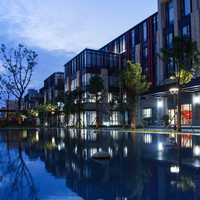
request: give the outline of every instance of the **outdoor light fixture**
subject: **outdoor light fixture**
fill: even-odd
[[[39,133],[40,132],[36,131],[36,141],[39,141]]]
[[[164,147],[162,142],[159,142],[158,145],[158,151],[162,152],[163,150],[164,152]]]
[[[200,95],[196,95],[196,93],[193,97],[193,104],[195,105],[196,104],[200,104]]]
[[[58,144],[58,151],[60,151],[64,149],[65,147],[65,143],[64,142],[60,142],[62,143]]]
[[[197,157],[200,157],[200,146],[199,145],[195,145],[193,148],[193,155]]]
[[[179,174],[180,171],[180,167],[176,165],[174,165],[170,167],[170,172],[174,174]]]
[[[174,95],[177,94],[178,94],[179,90],[179,88],[175,87],[169,89],[170,94]]]
[[[170,79],[171,80],[175,80],[177,78],[174,76],[170,76],[169,80]]]
[[[55,145],[55,138],[53,136],[52,140],[52,144]]]
[[[157,104],[157,108],[162,108],[163,106],[163,100],[162,99],[158,99]]]

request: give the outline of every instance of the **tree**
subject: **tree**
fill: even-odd
[[[158,56],[163,60],[164,64],[174,64],[174,70],[170,75],[170,79],[173,80],[176,85],[178,91],[177,96],[177,131],[181,131],[181,95],[183,91],[184,86],[190,82],[194,78],[195,78],[199,70],[200,64],[200,53],[197,48],[197,44],[191,40],[187,38],[181,37],[175,37],[173,41],[173,47],[170,49],[164,49],[166,48],[161,49],[161,55]]]
[[[20,44],[18,46],[16,49],[10,49],[8,50],[6,46],[3,43],[0,48],[0,53],[1,57],[0,58],[1,59],[3,64],[2,67],[4,68],[4,72],[2,76],[3,84],[7,91],[8,91],[17,99],[18,103],[18,109],[21,110],[21,105],[23,96],[27,88],[30,83],[35,65],[37,64],[36,60],[37,58],[37,54],[33,51]]]
[[[10,90],[7,90],[7,87],[5,85],[4,80],[2,76],[0,76],[0,100],[1,104],[6,104],[7,109],[8,109],[7,104],[7,103],[10,98]]]
[[[96,128],[99,128],[100,127],[100,123],[99,108],[99,104],[101,100],[101,94],[103,93],[104,87],[103,80],[100,76],[96,75],[95,75],[91,77],[89,83],[89,90],[90,94],[94,95],[95,97],[96,114]]]
[[[76,110],[75,107],[76,107],[74,101],[75,101],[75,97],[71,92],[67,94],[66,93],[64,100],[64,109],[63,109],[64,111],[67,124],[68,127],[69,124],[69,120],[70,114],[74,114]]]
[[[146,78],[142,73],[142,69],[140,65],[141,64],[134,64],[130,62],[132,61],[128,61],[127,64],[126,68],[123,70],[122,71],[121,79],[122,85],[123,88],[126,96],[126,101],[127,107],[130,112],[131,122],[131,127],[132,129],[136,129],[136,112],[137,112],[136,108],[138,100],[139,95],[143,93],[149,88],[150,84],[150,83],[147,82]]]

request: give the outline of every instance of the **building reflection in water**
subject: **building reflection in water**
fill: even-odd
[[[39,159],[44,162],[46,171],[59,178],[65,179],[66,186],[83,198],[87,200],[100,199],[119,200],[132,199],[147,199],[151,200],[168,199],[198,199],[200,192],[199,184],[200,180],[200,140],[198,136],[186,135],[179,137],[181,151],[179,151],[178,140],[177,135],[163,135],[120,133],[117,131],[96,132],[92,130],[83,130],[45,129],[40,130],[32,130],[19,132],[15,131],[5,132],[1,133],[2,144],[6,144],[7,148],[16,153],[20,143],[21,150],[32,160],[36,161]],[[104,151],[109,153],[112,158],[110,161],[94,161],[91,157],[95,152]],[[34,179],[31,179],[34,186]],[[31,171],[27,174],[31,175]]]

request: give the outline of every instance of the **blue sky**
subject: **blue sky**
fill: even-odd
[[[36,51],[39,55],[38,64],[35,70],[34,76],[30,87],[40,88],[42,85],[45,78],[52,73],[56,71],[63,71],[63,65],[78,52],[87,47],[97,49],[104,45],[116,37],[158,10],[157,9],[157,0],[141,0],[139,1],[133,0],[58,0],[0,0],[0,25],[1,29],[0,34],[0,43],[4,43],[12,47],[18,43],[22,43]]]

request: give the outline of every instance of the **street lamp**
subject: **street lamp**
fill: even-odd
[[[178,87],[174,87],[169,89],[170,94],[175,95],[177,95],[179,91],[179,88]]]
[[[176,97],[177,96],[179,92],[179,88],[177,87],[173,87],[169,89],[170,94]],[[176,123],[175,117],[176,115],[176,110],[175,108],[174,115],[174,123]],[[176,104],[175,107],[176,109]],[[175,128],[175,127],[174,126],[174,128]]]

